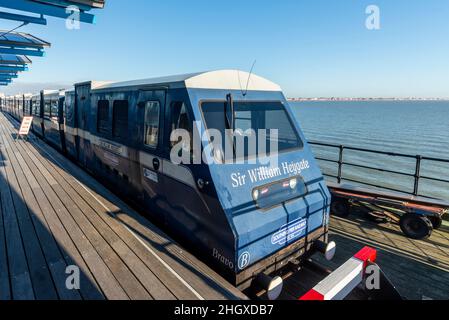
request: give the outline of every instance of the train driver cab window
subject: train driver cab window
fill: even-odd
[[[113,137],[122,139],[127,137],[128,131],[128,100],[115,100],[113,104],[113,118],[112,129]]]
[[[160,103],[157,101],[149,101],[145,103],[144,133],[144,144],[152,148],[156,148],[158,144],[159,132],[160,107]]]
[[[187,152],[187,154],[192,154],[193,138],[192,122],[189,116],[187,107],[184,102],[173,102],[171,108],[171,133],[175,130],[184,130],[189,134],[190,143],[185,145],[183,144],[179,152],[179,156],[182,157],[182,152]],[[170,147],[172,148],[176,145],[182,141],[182,137],[178,137],[178,140],[170,141]]]
[[[97,110],[97,132],[99,133],[106,134],[108,133],[109,113],[109,101],[107,100],[100,100],[98,101]]]

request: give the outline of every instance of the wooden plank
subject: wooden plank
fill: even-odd
[[[9,166],[9,162],[5,155],[5,149],[2,145],[2,151],[0,155],[3,166],[0,167],[0,197],[2,202],[3,220],[9,268],[12,294],[12,298],[18,300],[30,300],[35,298],[30,275],[29,272],[27,262],[18,224],[10,188],[6,171],[6,167]]]
[[[448,258],[445,254],[441,254],[442,247],[431,244],[428,246],[426,242],[408,239],[404,239],[409,242],[404,243],[401,241],[405,238],[401,235],[396,235],[395,233],[385,230],[381,236],[363,236],[355,230],[350,227],[344,227],[340,226],[340,227],[332,229],[343,233],[349,233],[355,237],[359,237],[369,239],[377,244],[413,258],[442,269],[449,272],[449,263]],[[394,243],[390,245],[389,241],[385,241],[385,238],[390,238]]]
[[[56,188],[55,191],[62,203],[63,203],[87,238],[92,244],[98,253],[108,266],[111,271],[124,290],[131,299],[141,300],[146,299],[152,299],[149,294],[136,278],[134,275],[111,247],[108,242],[101,236],[110,237],[112,230],[105,228],[98,231],[94,227],[83,214],[79,208],[62,188]]]
[[[121,224],[111,217],[108,213],[103,210],[96,211],[85,201],[96,201],[92,199],[85,200],[65,181],[63,176],[64,172],[59,172],[59,168],[53,164],[54,172],[53,173],[63,189],[64,189],[85,216],[97,230],[101,231],[107,242],[111,244],[113,248],[143,285],[155,299],[174,299],[175,297],[170,291],[142,261],[139,257],[148,254],[140,243],[133,243],[129,233],[125,230]],[[49,166],[53,165],[48,163]]]
[[[22,180],[20,186],[23,192],[24,200],[28,207],[42,249],[53,279],[53,281],[60,299],[69,300],[79,300],[81,297],[77,290],[68,290],[65,284],[66,276],[65,272],[68,265],[67,264],[55,240],[45,219],[41,209],[30,187],[36,188],[37,182],[34,176],[25,163],[20,153],[16,151],[14,154],[23,172],[24,176],[19,180]]]
[[[387,269],[392,270],[391,274],[402,278],[405,284],[410,281],[415,281],[418,283],[427,280],[422,284],[425,285],[431,283],[433,287],[443,289],[449,287],[449,273],[410,258],[406,256],[399,255],[387,250],[382,249],[378,247],[379,255],[379,260]],[[337,235],[341,246],[355,245],[359,247],[365,245],[364,241],[352,240],[349,238],[343,239],[341,235]],[[354,250],[357,248],[350,247]]]
[[[106,296],[110,299],[127,299],[129,298],[117,282],[105,263],[98,254],[74,221],[67,210],[50,187],[46,176],[42,175],[42,171],[49,173],[32,153],[26,155],[29,161],[32,161],[36,168],[36,171],[33,171],[36,175],[42,189],[49,202],[53,208],[59,220],[62,224],[88,266],[90,271],[94,274],[96,281],[100,286]],[[52,178],[50,182],[55,180]],[[78,263],[77,266],[81,267]]]
[[[187,277],[189,283],[197,284],[194,288],[201,291],[202,289],[207,294],[212,295],[213,298],[243,298],[245,297],[228,283],[224,281],[218,285],[216,279],[222,279],[219,275],[213,274],[211,270],[200,263],[193,257],[187,257],[183,250],[177,248],[175,251],[164,254],[169,247],[173,246],[172,241],[167,238],[161,239],[155,236],[154,227],[146,220],[137,222],[130,218],[130,223],[140,225],[145,222],[146,226],[143,229],[145,236],[150,235],[150,241],[146,240],[148,246],[153,247],[157,244],[156,249],[161,256],[167,259],[170,265],[175,265],[177,271],[181,270],[183,277]],[[127,209],[126,213],[120,215],[126,218],[130,214],[140,217],[131,210],[118,199],[113,196],[114,203],[120,203],[120,208],[114,205],[102,197],[98,193],[106,194],[110,197],[109,193],[95,181],[83,173],[73,173],[80,169],[65,161],[67,160],[61,157],[56,153],[55,157],[59,161],[64,163],[64,168],[61,172],[67,171],[71,172],[69,176],[74,175],[78,178],[84,179],[88,178],[88,184],[93,185],[97,192],[96,197],[101,197],[101,201],[108,204],[109,212],[123,212],[123,207]],[[54,153],[47,146],[38,142],[38,147],[43,149],[47,152]],[[96,206],[95,211],[105,210],[97,203],[89,201],[90,204]],[[78,193],[84,193],[83,196],[88,197],[76,183],[75,187]],[[190,264],[184,262],[191,262],[195,268],[193,272]],[[183,289],[185,295],[186,290],[181,285],[180,289]],[[150,230],[146,229],[148,225],[152,226]],[[166,276],[170,277],[170,273],[166,273]],[[163,267],[158,269],[164,271]],[[178,283],[176,288],[180,288]]]
[[[440,266],[449,270],[449,257],[447,250],[443,249],[445,245],[444,243],[439,243],[432,240],[433,238],[425,240],[414,240],[406,238],[400,231],[397,226],[379,225],[373,224],[365,221],[361,221],[357,223],[334,217],[332,222],[332,226],[334,230],[350,233],[354,235],[371,239],[402,252],[410,255],[428,263],[432,261],[439,262]],[[352,217],[348,219],[353,219]]]
[[[104,240],[99,232],[97,232],[82,214],[77,206],[59,186],[53,190],[60,200],[78,223],[81,229],[102,257],[109,267],[114,275],[119,281],[130,297],[134,299],[149,299],[151,297],[129,271],[123,263]],[[105,234],[109,234],[109,230],[101,230],[101,233]],[[49,170],[46,169],[47,173],[51,174]],[[56,181],[53,176],[52,175],[52,180]]]
[[[85,299],[90,299],[95,300],[104,298],[104,296],[97,284],[89,269],[71,239],[67,231],[66,231],[40,186],[33,190],[40,205],[50,229],[56,238],[66,261],[68,265],[75,265],[79,267],[81,272],[81,286],[80,290],[82,295]],[[29,165],[32,172],[36,175],[36,179],[40,181],[44,181],[43,177],[31,161],[26,157],[27,164]],[[28,156],[25,151],[24,155]]]
[[[428,266],[424,266],[419,262],[410,259],[406,257],[402,257],[390,252],[382,250],[378,250],[378,258],[377,262],[387,275],[398,288],[404,296],[410,299],[421,299],[423,295],[436,299],[447,299],[449,296],[447,289],[449,282],[448,274],[439,270]],[[334,263],[340,264],[347,260],[351,255],[365,245],[362,241],[358,241],[332,234],[331,239],[337,242],[337,254]],[[441,276],[439,281],[429,279],[429,276],[434,277],[439,274]],[[327,264],[322,258],[318,258],[321,264]]]
[[[36,299],[45,300],[53,300],[58,298],[54,284],[46,261],[42,250],[41,245],[32,221],[30,216],[35,214],[30,212],[25,200],[31,197],[31,190],[28,188],[21,188],[20,184],[26,186],[26,180],[20,167],[17,162],[13,152],[10,140],[10,148],[8,148],[8,153],[11,166],[7,169],[7,173],[11,190],[13,189],[12,196],[18,219],[20,231],[21,232],[30,273]]]
[[[4,228],[3,221],[3,213],[1,197],[0,198],[0,300],[11,300],[11,291],[9,281],[9,275],[7,255],[6,248],[6,244]],[[2,166],[2,162],[0,162],[0,166]],[[1,160],[1,155],[0,158]]]

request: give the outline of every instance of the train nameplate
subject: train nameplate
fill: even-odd
[[[144,173],[144,177],[147,179],[156,183],[158,183],[158,177],[157,173],[153,171],[146,168],[145,167],[143,171]]]

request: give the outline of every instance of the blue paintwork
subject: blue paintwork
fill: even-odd
[[[66,19],[70,16],[70,13],[67,13],[65,7],[59,6],[57,1],[55,1],[55,5],[40,3],[32,1],[22,0],[13,0],[15,1],[7,0],[0,0],[0,7],[23,11],[33,13],[59,18]],[[91,14],[81,11],[80,14],[80,21],[86,23],[95,24],[95,16]],[[90,7],[80,7],[80,9],[86,10]]]
[[[45,56],[45,52],[41,50],[29,50],[23,49],[5,48],[0,48],[0,53],[4,54],[8,54],[23,55],[30,56],[43,57]]]
[[[8,73],[2,74],[4,73],[0,73],[0,79],[11,79],[16,78],[19,76],[16,74],[12,74]]]
[[[29,23],[43,25],[47,25],[47,21],[45,18],[39,17],[35,17],[10,13],[8,12],[0,12],[0,19],[3,19],[15,21],[20,21],[25,23]]]

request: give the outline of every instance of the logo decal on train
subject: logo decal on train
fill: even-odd
[[[213,257],[216,259],[231,270],[234,269],[234,265],[232,261],[231,260],[227,258],[223,255],[215,248],[213,250]]]
[[[278,244],[279,245],[283,245],[296,239],[300,237],[307,228],[307,219],[300,218],[282,227],[279,231],[272,235],[271,239],[271,243],[274,245]]]

